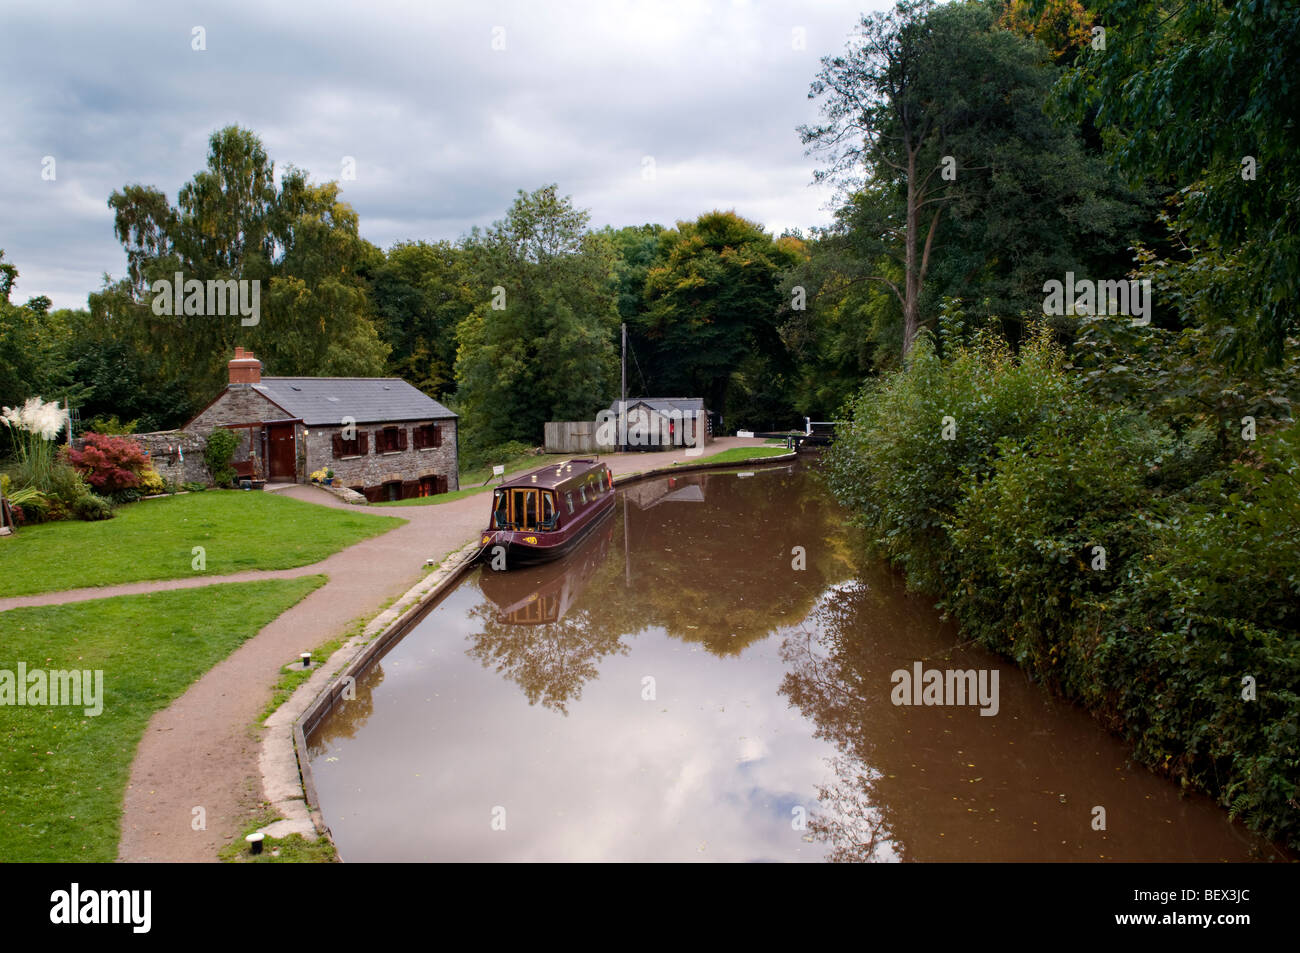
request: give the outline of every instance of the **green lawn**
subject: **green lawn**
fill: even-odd
[[[87,717],[83,706],[0,706],[0,861],[113,861],[118,850],[122,803],[132,760],[150,717],[184,692],[190,684],[325,580],[322,574],[294,579],[232,584],[89,601],[59,606],[10,610],[0,614],[0,671],[16,672],[20,660],[30,670],[103,670],[102,713]]]
[[[17,534],[0,539],[0,597],[149,580],[177,578],[196,575],[194,547],[203,547],[204,574],[217,575],[248,570],[285,569],[311,564],[361,540],[387,531],[405,522],[399,518],[333,509],[267,493],[232,491],[206,491],[119,506],[113,519],[100,522],[63,521],[23,527]]]
[[[764,445],[755,447],[733,448],[715,455],[679,461],[673,465],[691,465],[702,462],[713,463],[723,463],[743,461],[781,455],[791,452],[783,446],[777,447]]]

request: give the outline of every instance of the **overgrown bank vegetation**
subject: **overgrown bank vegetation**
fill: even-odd
[[[831,485],[869,531],[872,546],[962,624],[963,631],[1091,711],[1130,741],[1137,759],[1215,797],[1260,833],[1295,850],[1300,844],[1300,438],[1293,420],[1300,384],[1297,126],[1291,119],[1288,63],[1300,55],[1300,8],[1283,2],[1162,4],[1153,0],[1012,0],[1008,3],[900,3],[893,11],[864,19],[860,31],[870,40],[824,62],[814,92],[824,97],[827,123],[804,134],[831,161],[825,175],[844,178],[851,196],[804,276],[820,282],[822,307],[838,299],[843,321],[819,323],[811,311],[806,342],[829,356],[816,380],[829,396],[850,387],[830,465]],[[1070,298],[1063,311],[1048,307],[1048,286],[1078,278],[1126,291],[1127,296]],[[869,317],[876,354],[851,351],[848,332]],[[1072,189],[1039,187],[1068,167]],[[932,173],[950,159],[957,173],[946,186]],[[892,284],[898,303],[880,296]]]
[[[978,333],[968,341],[948,340],[941,356],[932,337],[922,333],[909,365],[865,390],[851,405],[852,418],[827,459],[832,486],[869,530],[878,554],[902,569],[910,585],[932,596],[980,643],[1013,659],[1032,676],[1088,708],[1132,743],[1136,758],[1214,796],[1266,837],[1300,847],[1300,745],[1300,533],[1300,432],[1290,423],[1266,422],[1256,441],[1243,440],[1241,423],[1222,425],[1211,415],[1177,411],[1178,398],[1149,392],[1139,405],[1109,399],[1067,364],[1066,354],[1044,330],[1015,354],[996,334]]]

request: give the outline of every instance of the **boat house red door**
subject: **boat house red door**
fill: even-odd
[[[267,426],[267,446],[268,479],[275,481],[287,481],[292,482],[296,480],[296,445],[294,424],[272,424]]]

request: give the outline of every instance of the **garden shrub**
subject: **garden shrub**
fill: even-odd
[[[990,474],[971,483],[956,510],[950,533],[953,562],[959,567],[960,579],[945,604],[970,634],[992,649],[1009,656],[1032,674],[1077,699],[1091,677],[1088,637],[1102,622],[1110,595],[1135,561],[1140,562],[1148,544],[1145,512],[1154,504],[1149,477],[1172,443],[1172,434],[1127,411],[1113,410],[1101,413],[1081,403],[1068,407],[1052,427],[1041,428],[1026,448],[1004,438]]]
[[[148,461],[139,442],[123,437],[104,435],[91,432],[85,435],[83,449],[67,449],[67,459],[83,476],[88,484],[100,493],[110,495],[137,488]]]
[[[113,517],[112,506],[108,500],[93,493],[87,493],[75,502],[72,508],[73,514],[79,519],[87,521],[107,520]]]
[[[215,485],[223,487],[232,486],[237,474],[230,464],[240,439],[233,431],[222,427],[217,427],[212,430],[207,439],[204,451],[204,460]]]
[[[956,583],[958,572],[952,561],[947,529],[970,481],[989,473],[998,453],[1025,440],[1060,416],[1077,391],[1060,368],[1062,354],[1041,331],[1015,357],[1004,341],[990,334],[979,334],[972,345],[956,347],[949,359],[940,359],[928,334],[921,334],[913,348],[907,368],[867,387],[851,405],[849,426],[839,429],[828,457],[828,479],[838,498],[853,510],[855,520],[871,530],[878,554],[904,570],[909,584],[926,592],[943,592]],[[945,416],[952,418],[952,439],[944,439]]]
[[[147,465],[140,475],[140,483],[138,488],[141,494],[145,496],[160,494],[168,492],[168,486],[162,477],[151,465]]]

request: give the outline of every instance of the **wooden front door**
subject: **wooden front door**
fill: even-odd
[[[296,451],[295,428],[294,424],[277,424],[268,426],[268,446],[267,450],[268,462],[268,480],[296,481]]]

